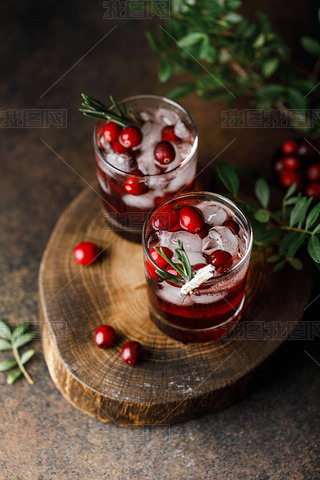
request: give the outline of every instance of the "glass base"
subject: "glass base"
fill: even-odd
[[[140,243],[141,245],[142,239],[142,226],[141,229],[127,229],[119,224],[113,217],[113,216],[109,214],[106,209],[102,206],[102,210],[104,219],[109,227],[116,233],[123,238],[127,240],[136,243]]]
[[[240,319],[245,301],[245,296],[243,296],[238,308],[231,317],[222,323],[206,329],[187,329],[173,325],[161,317],[154,309],[151,305],[149,306],[151,319],[159,329],[168,336],[178,341],[185,343],[208,343],[222,338],[229,334],[233,331]]]

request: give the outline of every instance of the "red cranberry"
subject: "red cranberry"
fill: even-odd
[[[177,277],[181,277],[181,276],[173,267],[169,265],[169,266],[165,268],[166,272],[167,272],[172,275]],[[180,289],[179,285],[177,285],[169,280],[165,280],[166,282],[167,283],[175,287],[179,287]],[[181,269],[182,267],[182,265],[180,264],[175,264],[178,265]]]
[[[130,150],[123,145],[118,141],[114,141],[112,144],[112,148],[114,152],[121,154],[126,154],[130,152]]]
[[[167,267],[168,263],[155,249],[156,248],[153,248],[150,250],[150,254],[154,262],[161,268]],[[159,246],[158,249],[162,248],[162,249],[166,256],[170,259],[172,258],[173,254],[172,250],[166,247],[163,247]]]
[[[132,148],[137,146],[141,143],[142,139],[142,134],[139,128],[138,128],[134,126],[128,126],[121,131],[120,138],[122,143],[125,147]]]
[[[169,206],[164,206],[154,215],[153,222],[153,227],[157,230],[167,230],[171,231],[179,227],[179,214],[175,211]]]
[[[237,235],[239,233],[240,227],[238,223],[233,220],[226,220],[222,225],[228,228],[233,234]]]
[[[199,270],[207,266],[207,264],[203,263],[199,263],[201,264],[197,264],[193,266],[192,267],[192,268],[194,272]]]
[[[115,340],[116,336],[114,329],[111,326],[103,325],[99,327],[98,327],[95,332],[94,338],[96,346],[103,349],[108,348],[112,346]]]
[[[301,156],[309,158],[315,155],[316,153],[316,151],[310,143],[304,140],[303,140],[298,147],[296,153]]]
[[[140,195],[144,194],[148,192],[148,188],[147,184],[138,177],[129,177],[123,184],[124,190],[128,193],[132,195]]]
[[[118,139],[122,129],[119,125],[114,122],[108,122],[104,127],[102,131],[102,135],[104,136],[107,141],[112,142],[118,141]]]
[[[279,174],[284,170],[284,166],[283,159],[281,158],[279,159],[275,162],[273,167],[276,173]]]
[[[313,164],[307,169],[306,174],[307,178],[312,182],[320,180],[320,163],[317,163]]]
[[[189,206],[183,206],[179,211],[179,218],[181,227],[185,230],[192,233],[197,233],[203,228],[204,224],[204,219],[201,211],[195,207]]]
[[[283,187],[287,189],[294,183],[298,183],[297,184],[298,189],[301,188],[301,178],[296,172],[288,170],[284,170],[281,174],[280,177],[280,181]]]
[[[175,150],[172,144],[167,141],[160,141],[162,142],[158,142],[154,150],[154,157],[158,163],[162,164],[166,164],[165,165],[170,163],[174,160],[175,156]]]
[[[195,233],[202,239],[205,238],[208,234],[208,232],[210,228],[210,226],[209,225],[205,223],[201,230]]]
[[[78,264],[86,266],[92,264],[97,261],[98,257],[99,257],[100,251],[99,247],[95,244],[91,242],[90,242],[85,241],[80,243],[74,248],[73,252],[75,259],[76,260]]]
[[[212,253],[211,254],[209,258],[211,264],[217,268],[223,267],[227,267],[229,268],[232,264],[232,257],[230,253],[226,251],[222,250],[217,250]]]
[[[292,141],[285,141],[282,146],[282,150],[284,154],[289,155],[295,152],[297,148],[297,146],[296,142]]]
[[[312,197],[316,200],[320,200],[320,183],[317,183],[316,182],[308,184],[305,190],[305,192],[306,196],[311,197]]]
[[[176,142],[180,140],[180,138],[175,134],[173,125],[169,126],[165,126],[162,130],[162,139],[163,141],[172,142]]]
[[[284,167],[285,169],[290,170],[297,170],[300,166],[300,162],[298,158],[294,156],[288,156],[283,159]]]
[[[135,365],[138,361],[141,355],[142,351],[142,347],[140,343],[136,341],[130,341],[126,343],[125,343],[123,347],[121,352],[121,356],[124,362],[130,365]]]

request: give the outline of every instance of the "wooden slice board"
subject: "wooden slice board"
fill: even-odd
[[[138,425],[165,425],[179,422],[228,406],[246,394],[255,383],[261,369],[270,355],[280,346],[301,318],[311,293],[312,277],[310,271],[296,272],[290,269],[278,274],[272,274],[270,266],[261,254],[253,256],[248,278],[247,297],[243,318],[230,338],[205,345],[184,345],[167,337],[158,330],[149,319],[143,265],[142,246],[123,239],[107,227],[101,212],[99,198],[91,189],[87,189],[74,200],[61,217],[53,232],[43,257],[40,270],[40,309],[43,350],[50,374],[57,387],[67,400],[83,411],[103,421],[123,426]],[[93,241],[104,249],[101,261],[84,269],[75,262],[72,252],[75,245],[84,240]],[[140,364],[133,367],[124,363],[120,357],[121,347],[127,340],[137,340],[144,345],[144,357]],[[118,333],[116,346],[106,350],[97,349],[93,340],[95,329],[102,324],[112,325]]]

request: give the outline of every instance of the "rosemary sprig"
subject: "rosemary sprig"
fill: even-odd
[[[157,269],[156,272],[159,276],[165,280],[168,280],[177,285],[181,286],[185,283],[189,282],[194,276],[190,261],[184,249],[183,244],[179,239],[178,241],[178,247],[175,251],[178,259],[182,264],[182,268],[177,264],[174,263],[164,252],[162,248],[155,247],[155,250],[166,260],[169,265],[177,271],[182,278],[180,279],[173,275],[167,272],[163,272]]]
[[[112,121],[118,124],[123,127],[126,127],[130,125],[134,125],[140,128],[141,124],[136,116],[132,112],[128,112],[125,104],[123,103],[119,104],[111,95],[110,100],[114,107],[114,110],[108,109],[104,104],[97,100],[87,95],[82,93],[81,95],[84,100],[81,105],[83,107],[78,110],[86,116],[97,119],[102,120]]]
[[[26,332],[29,324],[25,323],[18,326],[12,332],[8,325],[4,321],[0,320],[0,351],[7,351],[12,350],[14,357],[0,361],[0,372],[10,371],[7,378],[7,383],[12,384],[23,374],[30,384],[34,384],[34,381],[26,370],[24,364],[28,362],[34,354],[36,352],[31,349],[26,351],[20,356],[18,349],[28,343],[33,339],[35,334]]]

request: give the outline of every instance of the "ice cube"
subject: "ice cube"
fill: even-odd
[[[111,152],[107,154],[106,159],[108,162],[116,168],[124,172],[128,172],[129,173],[131,172],[137,168],[137,163],[135,157],[131,154],[120,154],[113,152]]]
[[[136,208],[144,211],[147,212],[154,206],[154,195],[151,193],[153,192],[149,192],[143,195],[131,195],[129,194],[121,196],[123,201],[127,206]]]
[[[177,113],[171,110],[170,110],[163,108],[159,108],[156,113],[155,117],[155,121],[159,123],[162,127],[165,125],[171,125],[175,124],[178,120],[179,118]]]
[[[228,252],[232,255],[235,255],[238,251],[239,248],[238,237],[232,233],[230,229],[226,227],[221,226],[212,227],[209,231],[209,237],[214,240],[217,244],[219,249],[224,250]]]
[[[152,130],[153,124],[151,121],[148,121],[144,123],[141,128],[141,133],[142,131],[143,136],[150,134]]]
[[[179,138],[184,139],[188,137],[189,135],[189,130],[185,124],[180,118],[176,123],[174,127],[174,132]]]
[[[208,235],[202,239],[202,252],[207,255],[209,255],[214,251],[220,248],[216,240],[212,238],[208,237],[210,236]]]
[[[184,295],[186,294],[181,293],[180,287],[171,285],[166,282],[164,282],[159,288],[157,292],[158,296],[162,299],[166,301],[177,305],[186,306],[193,304],[193,301],[189,295]]]
[[[137,158],[138,166],[139,170],[145,175],[155,175],[159,173],[160,171],[159,167],[156,164],[153,155],[153,150],[144,150],[146,151],[141,151]]]
[[[175,246],[175,248],[179,248],[177,243],[179,239],[183,244],[184,250],[187,252],[201,253],[202,249],[202,240],[199,236],[189,232],[183,231],[172,232],[172,236],[171,240],[172,242]]]
[[[227,211],[223,208],[222,207],[217,205],[212,202],[202,202],[204,203],[198,205],[198,207],[202,212],[206,222],[211,225],[216,226],[221,225],[227,220],[228,216]]]
[[[139,112],[139,114],[142,120],[145,122],[151,121],[153,119],[154,113],[151,111],[146,111],[148,110]]]
[[[100,185],[102,190],[107,193],[110,194],[111,192],[111,186],[110,188],[109,182],[107,182],[105,178],[101,176],[101,175],[97,170],[97,173],[98,181]]]

